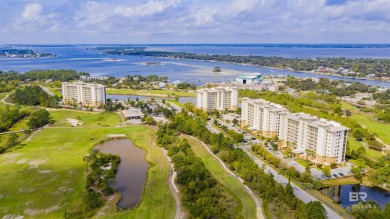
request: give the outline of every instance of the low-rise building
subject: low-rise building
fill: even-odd
[[[197,99],[196,104],[197,108],[199,108],[207,111],[218,110],[237,110],[238,100],[238,88],[236,87],[223,87],[219,86],[214,88],[197,90]]]
[[[236,82],[243,84],[259,84],[261,81],[261,74],[256,74],[252,75],[243,75],[236,78]]]
[[[80,104],[84,106],[88,106],[97,107],[107,103],[106,98],[106,87],[100,84],[90,84],[82,82],[77,82],[73,83],[63,82],[62,87],[63,103],[66,104],[73,103]]]
[[[121,112],[122,116],[127,120],[137,119],[141,119],[144,118],[144,115],[140,109],[134,108],[129,108],[131,109],[123,110]]]

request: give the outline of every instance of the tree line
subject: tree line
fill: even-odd
[[[0,82],[2,81],[7,82],[16,80],[21,81],[44,81],[48,80],[65,82],[80,79],[80,76],[88,76],[91,74],[84,72],[78,72],[74,70],[58,69],[60,70],[32,70],[24,73],[20,73],[15,71],[10,71],[6,72],[0,71]]]
[[[157,141],[158,145],[168,149],[168,154],[172,159],[177,174],[177,181],[183,193],[182,194],[183,205],[189,210],[189,218],[237,218],[237,204],[234,199],[218,181],[213,177],[208,169],[204,165],[201,159],[194,154],[189,143],[185,139],[181,141],[174,138],[169,141],[166,141],[166,137],[170,138],[176,131],[172,129],[168,125],[159,126]]]

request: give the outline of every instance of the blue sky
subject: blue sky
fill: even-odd
[[[390,0],[89,0],[1,0],[0,9],[0,44],[21,43],[390,43]]]

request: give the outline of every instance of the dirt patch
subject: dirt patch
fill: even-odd
[[[28,193],[33,192],[37,189],[33,188],[20,188],[18,193]]]
[[[70,192],[74,190],[73,188],[67,187],[61,187],[57,190],[64,192]]]
[[[3,158],[3,164],[15,163],[15,159],[22,154],[18,153],[8,153],[1,156],[3,157],[0,158]]]
[[[52,170],[39,170],[38,172],[42,174],[48,174],[52,173]]]
[[[8,154],[4,154],[3,157],[4,158],[8,159],[12,159],[17,158],[15,157],[22,155],[19,153],[6,153]]]
[[[27,163],[30,165],[30,168],[38,168],[39,166],[40,165],[46,162],[46,160],[36,159],[38,160],[32,160]]]
[[[24,219],[25,217],[20,215],[8,214],[10,215],[6,215],[1,218],[3,219]]]
[[[18,164],[23,164],[27,162],[27,159],[25,158],[23,158],[19,160],[15,163]]]
[[[56,205],[50,208],[44,209],[25,209],[24,214],[28,215],[29,216],[35,216],[43,214],[47,214],[49,213],[57,210],[60,209],[60,205]]]
[[[67,118],[67,122],[68,122],[73,126],[79,126],[83,124],[80,120],[69,118]]]

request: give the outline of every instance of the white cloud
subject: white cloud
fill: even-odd
[[[42,6],[38,3],[28,3],[24,8],[24,12],[23,10],[22,17],[25,19],[37,19],[39,16],[42,10]]]
[[[173,41],[177,38],[188,39],[200,39],[205,42],[220,40],[224,37],[231,42],[276,42],[280,40],[290,42],[332,42],[350,40],[354,42],[389,42],[390,24],[390,0],[343,0],[341,4],[334,4],[335,0],[189,0],[58,0],[54,1],[42,0],[2,0],[0,7],[0,34],[6,32],[11,36],[17,33],[40,33],[42,38],[59,37],[50,34],[65,34],[77,36],[81,40],[100,37],[103,42],[108,42],[112,39],[136,39],[140,38],[149,39],[159,42],[162,37]]]
[[[120,6],[115,9],[115,13],[124,16],[128,17],[143,16],[148,16],[163,12],[167,8],[176,6],[180,1],[181,0],[167,0],[165,1],[149,1],[144,4],[143,4],[133,7]]]

